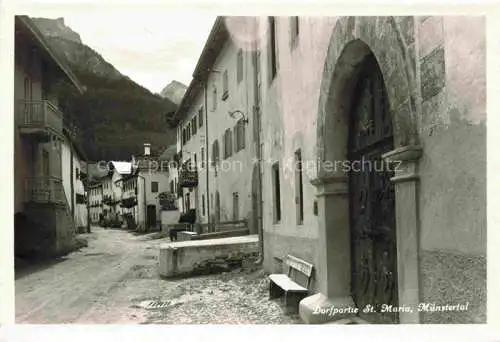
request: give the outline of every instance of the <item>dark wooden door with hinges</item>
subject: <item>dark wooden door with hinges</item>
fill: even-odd
[[[373,55],[368,55],[365,60],[355,88],[351,111],[348,152],[350,162],[349,180],[350,212],[352,288],[353,299],[360,310],[360,316],[371,323],[398,323],[398,313],[388,309],[398,306],[395,217],[395,198],[394,185],[390,179],[394,174],[382,160],[381,156],[393,149],[393,132],[386,90],[380,69]],[[362,312],[368,306],[372,306],[374,312]]]

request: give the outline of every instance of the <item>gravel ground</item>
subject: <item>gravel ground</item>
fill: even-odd
[[[156,324],[287,324],[301,323],[299,317],[285,315],[281,303],[268,300],[268,280],[263,271],[250,260],[244,263],[243,267],[226,273],[169,280],[160,279],[158,272],[158,246],[166,240],[157,234],[136,235],[120,230],[107,230],[95,227],[93,233],[80,235],[88,240],[88,246],[62,259],[45,265],[29,268],[16,274],[16,323],[101,323]]]

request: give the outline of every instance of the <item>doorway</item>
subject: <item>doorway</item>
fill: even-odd
[[[393,133],[386,90],[380,69],[374,56],[369,53],[364,62],[354,92],[349,127],[348,158],[351,166],[348,173],[349,189],[349,204],[351,259],[351,288],[353,300],[360,311],[360,316],[373,323],[398,323],[399,314],[382,310],[382,305],[398,306],[395,202],[394,184],[389,180],[394,174],[382,160],[382,154],[393,150]],[[367,304],[373,306],[375,313],[362,313]]]
[[[154,205],[147,205],[147,225],[149,228],[152,227],[156,227],[156,206]]]

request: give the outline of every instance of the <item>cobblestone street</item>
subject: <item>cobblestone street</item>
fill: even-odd
[[[280,303],[268,300],[268,280],[262,270],[249,263],[242,268],[225,273],[171,280],[161,279],[158,274],[158,246],[166,239],[152,239],[156,234],[137,235],[121,230],[110,230],[94,227],[93,233],[80,235],[88,240],[88,246],[57,262],[42,266],[26,267],[16,274],[16,323],[92,323],[169,324],[291,324],[300,322],[298,316],[286,316]]]

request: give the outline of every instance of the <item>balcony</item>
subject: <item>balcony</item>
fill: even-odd
[[[35,178],[30,178],[26,179],[25,189],[26,191],[26,196],[25,198],[26,202],[39,203],[52,203],[63,204],[66,202],[63,185],[61,179],[56,177],[37,177]]]
[[[196,169],[184,165],[179,171],[179,185],[182,187],[192,188],[197,186],[198,184],[198,173]]]
[[[43,140],[46,140],[50,139],[50,133],[58,135],[62,135],[63,127],[63,114],[59,109],[48,100],[32,101],[25,101],[23,100],[18,103],[17,114],[18,125],[21,134],[29,135],[38,137]]]

